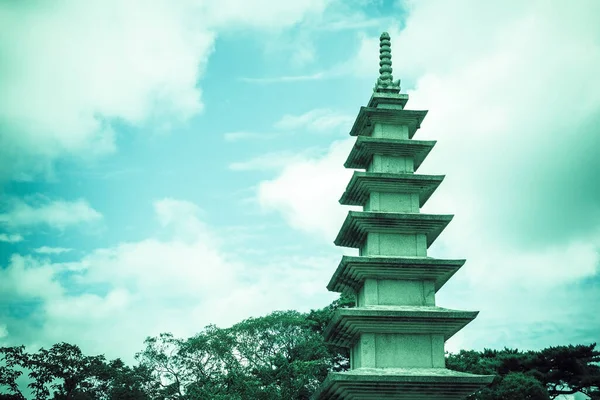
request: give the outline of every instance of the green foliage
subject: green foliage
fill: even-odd
[[[103,379],[107,373],[104,356],[85,356],[77,346],[66,343],[54,344],[49,350],[42,349],[26,358],[23,367],[30,370],[29,376],[34,380],[29,386],[33,391],[36,400],[46,399],[50,394],[50,389],[54,389],[54,399],[58,400],[78,398],[85,398],[84,394],[88,394],[91,398],[97,391],[102,390]]]
[[[447,358],[447,367],[454,370],[479,374],[487,374],[498,375],[491,386],[480,391],[468,398],[472,400],[510,399],[553,399],[563,394],[583,393],[596,400],[600,395],[600,368],[598,364],[600,360],[600,352],[595,349],[595,344],[587,345],[550,347],[540,351],[530,351],[522,352],[515,349],[493,350],[486,349],[482,352],[470,351],[462,351],[457,354],[450,354]]]
[[[0,369],[0,388],[7,387],[11,393],[4,395],[0,395],[0,399],[14,399],[21,400],[25,398],[16,384],[16,379],[26,370],[31,381],[28,386],[31,390],[36,400],[52,399],[57,400],[115,400],[119,399],[130,400],[150,400],[147,388],[150,374],[141,366],[131,368],[127,366],[119,359],[107,362],[103,356],[85,356],[77,346],[66,343],[59,343],[54,345],[48,350],[43,348],[35,353],[25,353],[24,346],[0,348],[0,353],[3,366]]]
[[[26,355],[24,346],[20,346],[16,347],[4,347],[0,348],[0,387],[7,387],[10,393],[1,395],[0,399],[10,400],[21,400],[25,399],[18,387],[16,379],[22,375],[22,371],[19,369]]]
[[[0,400],[25,400],[15,380],[25,373],[31,380],[29,386],[37,400],[307,400],[330,371],[348,370],[348,350],[329,345],[323,341],[323,332],[337,308],[354,307],[354,297],[342,296],[327,307],[307,313],[293,311],[275,312],[261,318],[249,318],[227,329],[210,325],[191,338],[182,339],[167,333],[145,339],[145,349],[136,355],[138,364],[132,367],[126,365],[119,359],[108,361],[102,356],[87,356],[75,345],[60,343],[33,353],[26,352],[24,346],[0,348],[0,392]],[[537,351],[499,350],[465,351],[447,356],[447,368],[470,373],[497,375],[492,385],[470,396],[469,400],[551,400],[562,394],[583,393],[600,400],[600,353],[592,346],[559,346]]]
[[[165,399],[274,399],[307,399],[333,366],[339,364],[340,356],[325,344],[321,333],[327,317],[316,310],[308,315],[293,311],[273,313],[264,317],[247,319],[227,329],[220,329],[214,326],[209,326],[193,337],[186,340],[177,339],[168,333],[146,340],[146,349],[136,356],[140,364],[152,371],[152,377],[159,384],[158,397]]]

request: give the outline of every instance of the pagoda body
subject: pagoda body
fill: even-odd
[[[339,202],[344,205],[362,206],[364,211],[350,211],[335,241],[335,245],[359,249],[359,256],[344,256],[327,287],[330,291],[353,293],[356,297],[356,307],[337,310],[325,332],[326,341],[350,349],[350,371],[330,374],[312,398],[317,400],[334,399],[360,400],[375,399],[404,399],[408,400],[433,399],[462,399],[492,381],[493,377],[468,374],[445,369],[444,343],[448,339],[476,317],[479,312],[450,310],[436,306],[435,294],[452,275],[464,264],[465,260],[452,260],[427,257],[427,249],[452,219],[452,215],[421,214],[419,210],[443,180],[443,176],[421,175],[414,173],[436,142],[412,139],[428,111],[404,110],[409,95],[401,94],[399,82],[392,79],[390,37],[385,32],[380,39],[380,77],[367,107],[362,106],[350,134],[358,137],[345,164],[346,168],[365,170],[355,172]]]

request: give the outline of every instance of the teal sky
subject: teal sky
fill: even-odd
[[[600,207],[600,79],[600,29],[594,18],[600,14],[598,2],[579,0],[568,5],[555,1],[512,2],[447,1],[407,2],[357,0],[245,1],[58,1],[0,2],[0,195],[0,345],[48,346],[60,340],[79,344],[84,351],[131,360],[145,337],[167,331],[190,336],[211,322],[223,326],[279,309],[307,310],[324,306],[337,296],[324,289],[342,253],[354,254],[331,243],[348,209],[336,203],[352,173],[341,167],[354,139],[347,135],[360,106],[366,105],[378,74],[377,38],[384,29],[391,33],[394,75],[410,98],[407,108],[430,110],[415,138],[439,140],[419,172],[448,175],[423,211],[455,214],[454,220],[430,250],[430,256],[467,258],[467,265],[437,294],[439,306],[481,311],[479,317],[447,344],[447,349],[516,347],[529,348],[600,341],[599,291]]]

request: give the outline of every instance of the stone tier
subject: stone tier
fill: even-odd
[[[368,234],[376,233],[380,234],[413,235],[418,241],[420,236],[424,236],[427,248],[430,246],[452,219],[454,215],[439,215],[414,213],[349,211],[347,216],[334,242],[338,246],[357,248],[361,248],[364,244],[367,238]],[[399,254],[387,254],[390,255],[401,255]]]
[[[422,281],[433,281],[436,292],[463,266],[466,260],[451,260],[422,257],[389,257],[384,256],[370,257],[343,256],[327,287],[329,291],[355,294],[360,290],[366,279]]]
[[[493,381],[494,376],[484,375],[474,375],[450,370],[443,368],[360,368],[349,371],[338,373],[329,373],[326,379],[312,397],[312,400],[429,400],[462,400],[467,396]]]
[[[361,107],[361,108],[350,132],[350,136],[374,136],[385,137],[385,130],[379,134],[373,135],[373,130],[377,125],[384,126],[398,126],[407,127],[408,131],[408,139],[411,139],[419,128],[427,113],[427,110],[413,110]]]
[[[408,101],[410,97],[406,94],[394,93],[379,93],[375,92],[371,97],[368,104],[368,107],[377,108],[377,107],[395,109],[403,109]]]
[[[341,347],[351,347],[361,335],[368,334],[441,335],[444,341],[446,341],[470,322],[478,316],[478,311],[466,311],[452,310],[434,306],[367,306],[363,307],[338,309],[323,333],[327,342]]]
[[[404,139],[384,138],[365,136],[359,136],[356,141],[347,159],[344,164],[344,167],[352,169],[367,169],[372,162],[374,155],[393,157],[410,157],[413,161],[415,172],[435,145],[437,141],[425,141]]]
[[[444,175],[424,175],[408,174],[386,173],[364,172],[355,171],[346,189],[339,202],[344,205],[365,206],[367,203],[372,192],[400,194],[413,194],[418,196],[418,206],[422,207],[444,179]],[[379,209],[378,211],[388,211]]]

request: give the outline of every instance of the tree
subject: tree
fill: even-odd
[[[96,393],[103,390],[109,377],[109,373],[106,368],[104,356],[85,356],[78,346],[62,342],[54,345],[48,350],[43,348],[25,358],[23,366],[29,370],[29,376],[34,381],[28,385],[33,390],[36,400],[45,400],[51,393],[53,389],[53,398],[57,400],[69,400],[77,398],[95,398]]]
[[[176,338],[170,333],[163,333],[156,337],[149,337],[144,341],[146,348],[135,356],[136,360],[149,372],[149,377],[152,382],[151,386],[155,388],[155,394],[157,399],[184,399],[184,384],[183,377],[185,372],[181,360],[178,353],[181,346],[182,340]]]
[[[493,383],[489,386],[468,398],[474,400],[511,399],[512,393],[516,393],[514,398],[533,399],[554,399],[560,395],[567,394],[583,393],[594,399],[600,398],[600,368],[598,364],[600,360],[600,352],[595,349],[595,344],[587,345],[550,347],[540,351],[530,351],[522,352],[515,349],[505,349],[500,351],[487,349],[482,352],[464,350],[457,354],[452,354],[447,357],[447,368],[477,374],[492,374],[497,376]]]
[[[116,359],[107,364],[107,370],[110,376],[109,384],[104,388],[107,400],[149,400],[157,398],[156,394],[157,392],[156,388],[153,384],[151,373],[149,369],[142,365],[131,367],[124,364],[120,359]]]
[[[308,320],[312,322],[311,327],[312,330],[320,335],[322,335],[334,314],[337,309],[344,308],[350,308],[355,306],[355,296],[350,294],[342,293],[339,298],[334,301],[329,305],[321,309],[315,310],[311,310],[306,316]],[[349,348],[340,347],[325,343],[331,359],[330,369],[335,372],[347,371],[350,367],[349,352]]]
[[[234,338],[234,352],[239,360],[240,370],[245,376],[244,388],[246,393],[243,398],[270,399],[304,399],[309,397],[316,387],[324,378],[331,364],[331,355],[322,337],[315,328],[314,321],[307,319],[306,315],[293,311],[275,312],[265,317],[248,319],[233,326],[230,330]]]
[[[8,387],[12,394],[0,397],[5,400],[10,399],[25,400],[16,383],[16,379],[26,370],[31,381],[29,385],[36,400],[47,399],[51,398],[55,400],[114,400],[118,399],[135,400],[149,400],[148,389],[149,373],[140,366],[131,368],[127,366],[119,359],[107,363],[103,356],[85,356],[77,346],[66,343],[58,343],[47,350],[43,348],[34,353],[25,353],[24,346],[0,348],[0,353],[4,366],[0,367],[0,384]]]
[[[136,356],[141,365],[147,368],[158,391],[158,398],[183,400],[208,399],[215,400],[219,399],[250,400],[308,399],[317,386],[324,380],[329,370],[344,370],[348,368],[348,350],[330,346],[324,342],[322,333],[336,308],[354,305],[354,300],[346,296],[321,310],[314,310],[307,314],[294,311],[275,312],[263,317],[247,319],[227,329],[221,329],[211,325],[196,335],[186,340],[176,338],[167,333],[145,340],[146,348]]]
[[[108,361],[101,355],[88,357],[75,345],[60,343],[33,353],[26,353],[24,346],[0,348],[0,390],[9,390],[0,400],[25,400],[15,380],[25,373],[29,375],[35,400],[307,400],[330,371],[345,371],[349,365],[348,349],[332,346],[324,342],[323,333],[336,309],[355,305],[351,296],[342,296],[327,307],[305,313],[294,311],[278,311],[262,317],[247,319],[226,329],[210,325],[194,336],[183,340],[167,333],[145,339],[145,349],[136,355],[138,365],[128,366],[120,359]],[[501,350],[465,351],[447,356],[447,368],[471,373],[496,375],[494,382],[471,396],[469,400],[543,400],[554,399],[561,394],[583,393],[600,400],[600,353],[593,344],[588,346],[559,346],[537,351]]]
[[[24,346],[19,346],[15,347],[0,347],[0,388],[7,387],[11,393],[0,395],[0,399],[9,400],[24,400],[25,398],[22,394],[16,382],[17,378],[21,376],[22,372],[19,368],[22,364],[26,356]]]
[[[596,343],[590,345],[564,346],[550,347],[543,350],[537,355],[533,357],[529,365],[537,371],[539,375],[538,379],[546,385],[552,399],[562,394],[572,394],[580,392],[587,395],[593,399],[600,399],[600,391],[600,352],[595,349]]]

